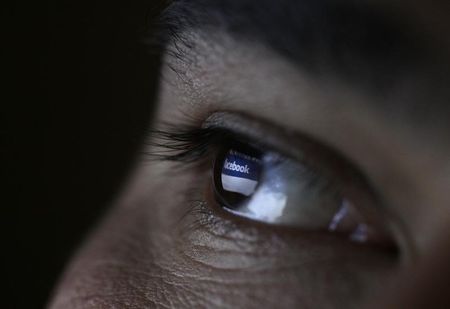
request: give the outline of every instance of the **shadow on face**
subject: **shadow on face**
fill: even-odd
[[[111,211],[71,262],[51,303],[50,308],[106,307],[243,308],[360,308],[365,305],[402,307],[407,304],[445,303],[421,287],[446,268],[436,267],[445,261],[449,214],[449,120],[448,93],[449,61],[447,36],[436,33],[448,28],[446,24],[435,25],[442,11],[418,2],[405,8],[400,5],[366,2],[302,1],[258,2],[248,1],[175,1],[163,15],[162,39],[165,47],[157,115],[147,143],[143,147],[144,156],[137,162],[123,191]],[[447,282],[435,282],[437,290]]]

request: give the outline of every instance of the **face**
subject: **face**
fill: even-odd
[[[194,4],[188,16],[201,22],[180,26],[166,45],[157,114],[144,153],[112,209],[71,263],[51,304],[51,308],[146,307],[203,308],[360,308],[365,305],[406,307],[410,304],[443,302],[426,288],[432,286],[436,290],[449,284],[439,280],[448,269],[445,262],[449,253],[450,194],[449,94],[446,85],[449,80],[449,27],[443,7],[419,3],[367,2],[356,4],[345,1],[340,4],[327,3],[310,9],[302,21],[267,20],[259,26],[258,10],[249,10],[238,30],[223,12],[235,5],[205,9],[211,17],[200,16]],[[285,13],[300,7],[292,1],[280,1]],[[318,16],[326,17],[329,24],[311,22]],[[251,7],[261,6],[257,1],[243,1]],[[313,33],[314,38],[304,37],[305,33]],[[288,43],[297,37],[299,43]],[[272,8],[275,17],[279,8]]]

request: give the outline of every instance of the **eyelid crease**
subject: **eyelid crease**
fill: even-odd
[[[216,112],[209,116],[204,122],[202,126],[204,128],[220,128],[224,130],[227,130],[245,139],[251,138],[253,140],[252,144],[264,149],[270,148],[286,156],[302,161],[306,159],[302,146],[304,145],[297,145],[300,147],[291,147],[293,140],[299,140],[299,137],[292,131],[278,127],[278,126],[267,121],[238,113],[228,112]],[[257,142],[258,139],[264,142]]]

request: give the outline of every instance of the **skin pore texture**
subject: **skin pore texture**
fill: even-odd
[[[450,220],[450,161],[448,93],[441,88],[448,80],[448,54],[436,51],[435,57],[407,74],[386,92],[374,94],[341,79],[332,70],[316,75],[307,73],[265,44],[238,38],[221,29],[206,26],[200,29],[189,29],[180,34],[190,44],[174,43],[168,45],[162,72],[161,88],[155,127],[168,123],[201,125],[212,114],[223,111],[244,116],[250,122],[283,129],[288,134],[305,136],[335,150],[346,158],[365,175],[382,202],[377,211],[398,246],[396,254],[371,246],[361,245],[330,235],[277,228],[237,219],[214,209],[206,192],[211,181],[209,164],[198,164],[183,168],[173,162],[148,160],[145,156],[136,165],[126,186],[110,212],[71,262],[50,304],[50,308],[358,308],[382,299],[378,295],[389,295],[385,290],[401,281],[413,269],[418,269],[418,277],[426,283],[426,272],[440,271],[429,267],[446,254],[443,244],[448,242],[448,224]],[[296,139],[286,146],[297,147]],[[419,12],[417,3],[410,12]],[[154,151],[150,145],[145,151]],[[420,289],[420,283],[411,288]]]

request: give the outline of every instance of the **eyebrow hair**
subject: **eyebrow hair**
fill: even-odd
[[[333,74],[342,80],[357,84],[375,94],[385,93],[390,90],[401,77],[411,74],[420,64],[426,52],[419,36],[406,26],[395,20],[375,7],[357,1],[309,0],[298,1],[286,0],[257,0],[173,0],[165,11],[161,19],[163,38],[165,42],[181,40],[181,33],[185,30],[208,27],[219,28],[240,39],[261,41],[311,74]]]

